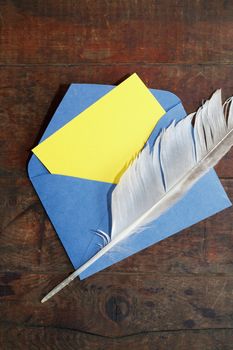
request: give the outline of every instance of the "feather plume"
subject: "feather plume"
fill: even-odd
[[[183,197],[190,188],[229,151],[233,143],[233,111],[232,96],[222,106],[221,95],[221,90],[217,90],[203,105],[196,113],[192,113],[176,124],[175,121],[166,129],[162,131],[155,143],[152,151],[146,146],[122,176],[119,183],[112,193],[112,222],[111,239],[99,252],[56,287],[41,301],[44,302],[58,292],[119,242],[138,232],[142,234],[144,229],[151,223]]]

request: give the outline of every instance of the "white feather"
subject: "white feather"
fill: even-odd
[[[232,97],[225,102],[223,106],[221,100],[221,91],[217,90],[210,99],[195,113],[188,116],[176,124],[173,122],[167,129],[162,131],[156,141],[152,153],[147,145],[123,175],[112,194],[112,220],[111,241],[94,256],[49,293],[42,301],[43,302],[47,300],[68,284],[120,241],[124,240],[136,232],[143,234],[143,229],[173,205],[211,168],[228,152],[233,143],[233,108]],[[193,130],[192,123],[193,119],[195,122]]]
[[[111,240],[119,232],[125,229],[128,225],[125,219],[127,212],[128,222],[133,222],[147,210],[165,194],[165,188],[163,182],[159,157],[159,149],[161,136],[159,136],[156,141],[154,147],[154,154],[150,155],[150,150],[148,145],[138,156],[137,161],[134,161],[130,167],[131,171],[126,171],[120,182],[120,186],[117,185],[112,194],[112,223]],[[135,185],[139,189],[135,192]],[[125,198],[124,202],[121,198]],[[141,199],[143,195],[143,202]]]

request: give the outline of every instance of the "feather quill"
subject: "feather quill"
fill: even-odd
[[[41,301],[44,302],[56,294],[119,242],[138,232],[142,232],[151,223],[183,197],[190,188],[229,151],[233,143],[233,97],[229,98],[222,106],[221,90],[217,90],[203,105],[196,113],[192,113],[176,124],[175,121],[158,136],[152,151],[146,146],[122,176],[119,183],[112,193],[112,222],[111,239],[99,252],[56,287]]]

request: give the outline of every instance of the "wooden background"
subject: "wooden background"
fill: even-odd
[[[0,349],[84,349],[127,349],[192,350],[233,349],[233,209],[228,209],[82,282],[77,280],[56,297],[44,305],[40,304],[41,297],[71,272],[72,268],[44,211],[27,177],[26,166],[30,151],[70,83],[77,82],[114,84],[128,74],[136,71],[150,87],[173,91],[181,98],[188,112],[194,111],[204,97],[208,97],[215,88],[222,87],[225,96],[233,94],[233,2],[225,0],[78,0],[0,0],[0,100],[1,166],[0,179],[1,183],[0,286]],[[229,195],[233,200],[233,151],[219,164],[217,171]]]

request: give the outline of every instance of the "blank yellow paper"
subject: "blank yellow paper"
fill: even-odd
[[[162,107],[136,74],[135,73],[88,108],[32,150],[48,170],[53,174],[58,174],[112,183],[117,183],[130,162],[141,149],[147,140],[154,127],[157,122],[165,112]]]

